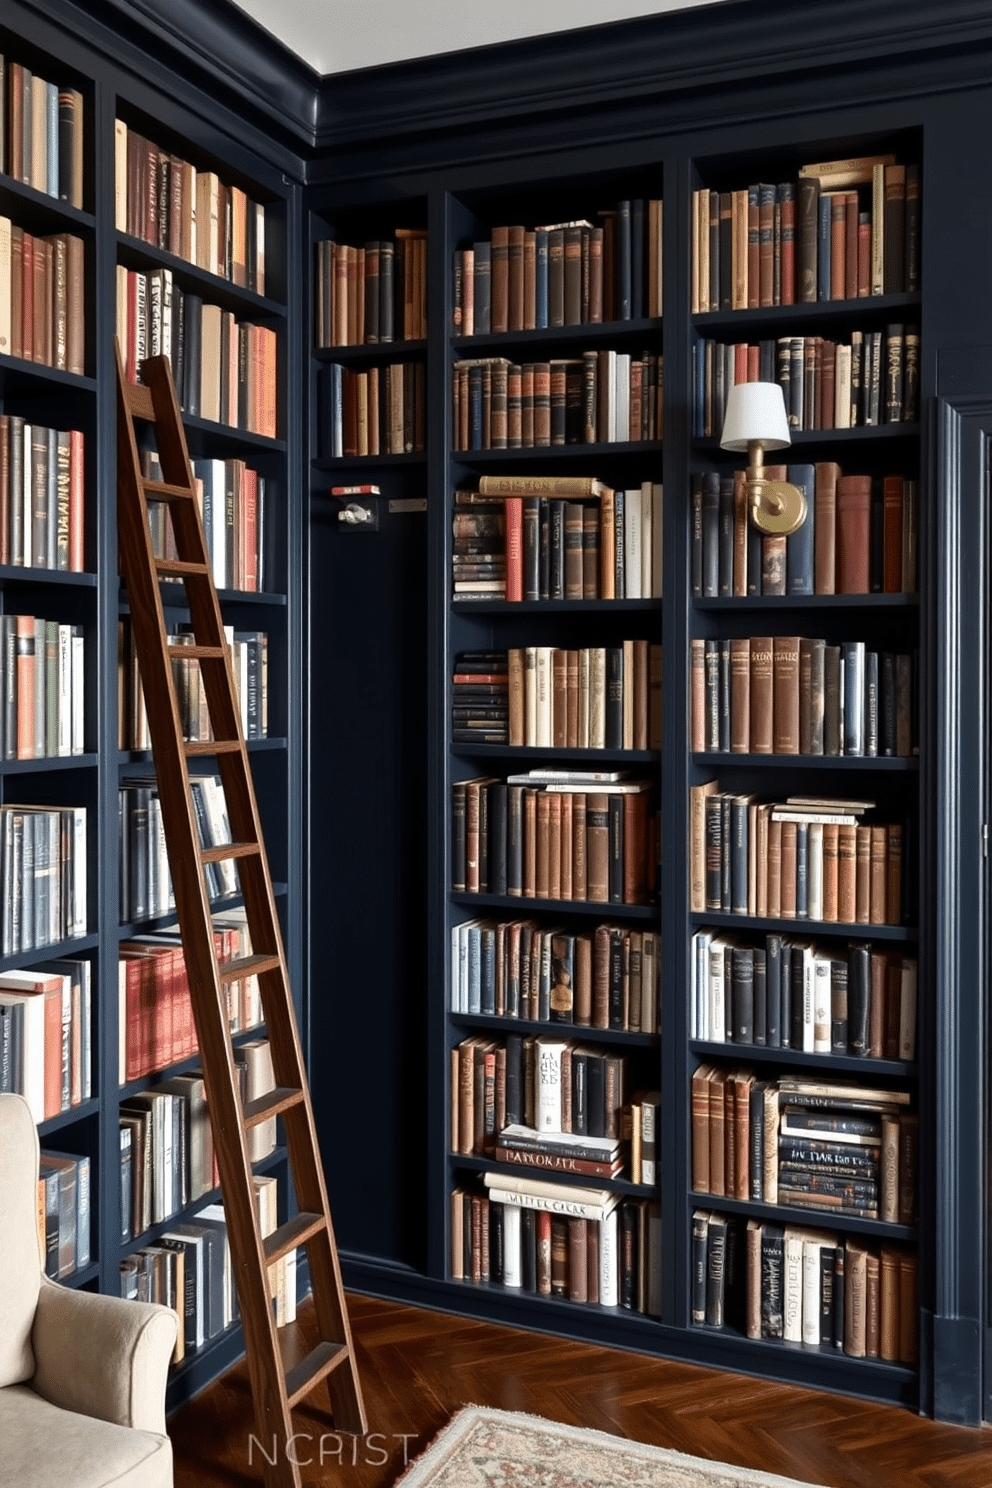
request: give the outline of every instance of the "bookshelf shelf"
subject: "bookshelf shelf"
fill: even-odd
[[[161,267],[170,269],[175,281],[179,286],[200,294],[208,301],[252,319],[258,318],[278,322],[285,320],[286,312],[285,304],[268,296],[260,295],[246,287],[239,286],[223,275],[216,275],[179,256],[123,233],[116,234],[118,262],[134,270],[147,270]]]
[[[351,344],[318,348],[312,353],[317,364],[340,362],[350,365],[364,363],[391,362],[422,358],[426,354],[427,344],[426,338],[413,339],[396,339],[386,342]]]
[[[854,1214],[840,1214],[830,1209],[761,1203],[753,1200],[739,1200],[707,1193],[691,1192],[689,1198],[694,1206],[730,1214],[758,1218],[767,1223],[798,1226],[844,1232],[871,1237],[878,1241],[915,1243],[919,1234],[916,1226],[885,1222],[880,1220],[861,1218]]]
[[[692,763],[703,768],[711,767],[724,769],[740,767],[759,771],[770,768],[778,770],[822,770],[828,773],[838,771],[844,773],[918,773],[921,764],[918,756],[840,756],[775,754],[770,756],[716,751],[704,751],[691,754]]]
[[[27,775],[43,771],[85,770],[96,768],[100,762],[97,754],[88,753],[72,756],[50,756],[28,760],[10,760],[0,761],[0,776],[15,777],[22,774]]]
[[[904,1081],[918,1079],[919,1067],[916,1063],[882,1058],[848,1056],[837,1053],[811,1053],[789,1048],[777,1048],[729,1041],[713,1042],[691,1039],[687,1045],[691,1053],[707,1060],[723,1057],[738,1064],[741,1060],[756,1064],[794,1066],[811,1070],[819,1070],[827,1079],[834,1073],[858,1076],[861,1083],[873,1082],[878,1078]]]
[[[589,1043],[616,1044],[632,1048],[655,1049],[658,1037],[653,1034],[626,1031],[621,1029],[606,1029],[567,1022],[542,1021],[525,1018],[498,1017],[489,1015],[451,1012],[451,1019],[454,1024],[470,1028],[489,1029],[504,1033],[541,1031],[556,1037],[576,1038]]]
[[[512,331],[467,337],[455,335],[450,340],[451,348],[460,355],[470,356],[477,352],[485,354],[500,355],[515,347],[532,348],[552,352],[558,347],[573,352],[584,342],[594,345],[605,342],[625,347],[634,342],[654,343],[661,335],[663,327],[661,317],[605,322],[586,322],[576,325],[543,327],[538,329]]]
[[[48,394],[57,391],[67,394],[92,394],[96,392],[98,384],[96,379],[90,376],[73,373],[57,368],[7,355],[0,355],[0,394],[5,400],[12,397],[26,398]]]
[[[794,933],[799,931],[817,936],[855,938],[913,944],[918,937],[914,926],[871,924],[860,922],[837,923],[796,918],[762,918],[715,911],[692,912],[689,918],[693,926],[710,925],[751,931],[760,930]]]
[[[92,213],[72,206],[68,201],[56,198],[8,175],[0,174],[0,203],[4,208],[4,214],[16,218],[18,224],[33,232],[48,233],[70,228],[79,232],[92,232],[97,224]]]
[[[99,1114],[100,1102],[96,1099],[89,1099],[39,1124],[38,1129],[39,1137],[42,1142],[55,1133],[65,1128],[90,1119]]]

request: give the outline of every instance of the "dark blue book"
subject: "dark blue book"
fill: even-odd
[[[815,466],[811,464],[790,464],[787,468],[787,480],[802,490],[807,502],[807,514],[805,520],[797,530],[788,536],[786,543],[786,592],[791,595],[814,595],[815,485]]]
[[[808,918],[809,854],[809,835],[807,822],[798,822],[796,828],[796,918]]]
[[[691,576],[692,594],[694,598],[701,598],[703,594],[703,535],[702,512],[702,477],[697,473],[693,473],[691,480]]]
[[[723,598],[733,597],[734,529],[734,480],[732,474],[719,477],[719,531],[718,535],[719,573],[719,596]]]
[[[184,298],[185,350],[183,376],[183,386],[186,392],[185,411],[192,416],[200,416],[200,383],[202,312],[203,302],[201,297],[187,293]]]
[[[730,851],[728,855],[730,870],[730,901],[729,908],[732,913],[747,914],[748,906],[748,815],[749,797],[744,795],[730,797]]]
[[[720,592],[720,477],[716,472],[709,471],[702,473],[701,482],[702,597],[717,598]]]
[[[628,320],[632,318],[632,235],[631,204],[630,200],[621,200],[617,206],[617,245],[616,249],[617,295],[617,320]]]
[[[756,1046],[767,1046],[767,958],[765,949],[755,948],[752,953],[753,979],[753,1041]]]
[[[476,335],[490,334],[491,324],[491,246],[488,240],[474,243],[474,266],[473,285],[474,307],[474,330]]]
[[[733,947],[731,954],[732,968],[731,991],[733,1030],[733,1042],[737,1044],[751,1044],[754,1040],[754,970],[753,951],[751,947]]]
[[[784,1048],[792,1047],[792,946],[786,940],[780,939],[780,1046]]]
[[[781,1047],[781,992],[782,940],[780,935],[773,934],[766,937],[765,953],[766,971],[766,1041],[767,1047]]]
[[[546,229],[540,227],[535,233],[535,328],[547,328],[549,308],[548,273],[548,234]]]
[[[642,318],[645,314],[645,204],[643,199],[632,199],[630,207],[631,275],[631,318],[635,319]]]
[[[818,201],[817,226],[817,299],[822,301],[831,299],[831,223],[832,201],[830,193],[822,193]]]
[[[483,370],[481,366],[474,366],[469,369],[469,449],[480,451],[483,447]]]

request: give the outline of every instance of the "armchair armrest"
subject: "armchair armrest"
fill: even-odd
[[[60,1287],[43,1277],[33,1329],[36,1370],[32,1385],[35,1390],[57,1407],[129,1427],[165,1434],[165,1391],[168,1367],[177,1337],[178,1319],[174,1311],[165,1307]]]

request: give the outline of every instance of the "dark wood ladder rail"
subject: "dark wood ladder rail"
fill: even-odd
[[[127,382],[117,346],[119,550],[142,679],[160,802],[237,1286],[266,1488],[297,1488],[301,1481],[291,1444],[293,1406],[325,1381],[337,1429],[363,1435],[367,1428],[311,1102],[258,810],[219,603],[209,562],[183,426],[167,357],[144,360],[141,385]],[[277,1088],[259,1099],[242,1105],[226,1013],[225,983],[252,974],[257,976]],[[246,1133],[275,1116],[281,1117],[299,1212],[269,1236],[261,1236]],[[320,1342],[300,1358],[275,1324],[268,1278],[268,1266],[301,1245],[306,1247]],[[219,965],[204,866],[224,858],[236,860],[252,954]],[[223,786],[232,841],[229,846],[202,848],[190,786],[188,759],[214,757]],[[208,743],[184,741],[175,687],[172,658],[198,661],[214,739]],[[195,645],[169,649],[159,580],[180,577],[185,587]],[[168,504],[178,557],[168,560],[154,553],[148,504]],[[152,424],[163,478],[149,481],[142,474],[134,421]]]

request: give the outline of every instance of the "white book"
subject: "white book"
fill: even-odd
[[[579,650],[579,698],[577,742],[579,748],[589,748],[590,712],[590,649],[586,647]]]
[[[631,357],[629,353],[616,353],[615,372],[615,399],[616,411],[614,441],[619,442],[626,442],[630,440],[629,419],[630,389],[630,373]]]
[[[851,427],[851,418],[852,412],[851,399],[852,352],[850,344],[838,343],[835,350],[835,394],[834,427],[838,429]]]
[[[72,625],[59,623],[58,627],[57,666],[57,753],[59,757],[65,757],[73,753],[73,712]],[[81,690],[78,696],[80,709],[83,704],[83,695]]]
[[[70,835],[71,886],[71,905],[66,907],[65,919],[70,939],[86,936],[88,919],[87,892],[87,871],[88,865],[87,842],[87,809],[84,805],[68,809],[64,814]]]
[[[813,1053],[831,1053],[831,960],[829,954],[819,953],[812,953],[813,1029]]]
[[[585,1149],[594,1150],[608,1158],[617,1155],[621,1149],[619,1139],[608,1137],[599,1137],[586,1134],[576,1135],[571,1132],[547,1132],[519,1123],[510,1123],[503,1128],[501,1138],[510,1144],[524,1140],[539,1140],[545,1147],[566,1149],[578,1145]]]
[[[537,654],[536,669],[536,743],[537,747],[551,747],[553,742],[552,727],[552,658],[553,648],[549,646],[540,646],[535,649]]]
[[[487,1189],[561,1201],[567,1201],[585,1205],[600,1211],[618,1202],[620,1196],[605,1189],[586,1185],[564,1184],[544,1178],[537,1178],[516,1172],[497,1172],[489,1171],[483,1174],[483,1181]]]
[[[640,597],[645,598],[652,597],[653,539],[653,514],[652,485],[651,481],[644,481],[641,486],[640,519],[640,546],[641,558]]]
[[[605,748],[606,738],[606,647],[591,647],[590,651],[589,716],[589,748]]]
[[[663,484],[655,481],[652,485],[652,512],[651,575],[650,598],[663,598]]]
[[[115,119],[114,134],[115,162],[115,231],[122,233],[127,232],[127,125],[120,119]]]
[[[33,552],[32,539],[33,519],[31,481],[32,463],[31,455],[32,447],[32,426],[25,422],[23,429],[23,478],[21,495],[22,507],[22,552],[20,562],[26,567],[33,567]]]
[[[641,492],[638,487],[625,491],[624,508],[624,571],[625,599],[638,599],[642,597],[642,513]]]
[[[536,1090],[536,1126],[542,1132],[561,1132],[561,1064],[562,1054],[567,1045],[565,1040],[539,1036],[535,1044],[536,1062],[535,1076]]]
[[[804,1278],[804,1240],[802,1231],[786,1228],[784,1238],[783,1272],[782,1283],[783,1301],[784,1341],[798,1344],[802,1343]]]
[[[490,1186],[488,1192],[490,1201],[522,1208],[528,1208],[565,1217],[584,1218],[599,1221],[606,1214],[613,1211],[618,1200],[616,1195],[609,1195],[609,1205],[590,1202],[584,1199],[575,1199],[566,1191],[537,1194],[527,1190]]]
[[[643,940],[642,967],[641,1032],[652,1034],[658,1032],[658,983],[659,949],[657,932],[645,932]]]
[[[605,392],[605,401],[601,397],[600,412],[606,416],[597,419],[597,434],[598,442],[617,442],[617,398],[616,389],[617,367],[617,353],[611,349],[600,354],[598,369],[601,389]]]
[[[808,1347],[819,1347],[821,1340],[821,1252],[824,1245],[832,1243],[828,1237],[810,1236],[803,1241],[802,1343]]]
[[[22,1041],[22,1093],[31,1111],[33,1119],[37,1124],[45,1120],[45,998],[40,992],[32,990],[38,979],[22,973],[9,972],[0,974],[0,1005],[20,1004],[23,1008]]]
[[[521,1247],[521,1210],[517,1206],[506,1204],[503,1208],[503,1284],[508,1287],[519,1288],[523,1286]]]
[[[524,747],[535,747],[537,743],[537,646],[526,646],[524,660]]]
[[[612,1209],[599,1220],[599,1257],[600,1275],[599,1298],[601,1306],[614,1307],[619,1306],[619,1267],[617,1231],[618,1227],[616,1210]]]
[[[715,1042],[726,1042],[726,985],[725,950],[729,942],[725,937],[711,937],[708,958],[708,1040]]]

